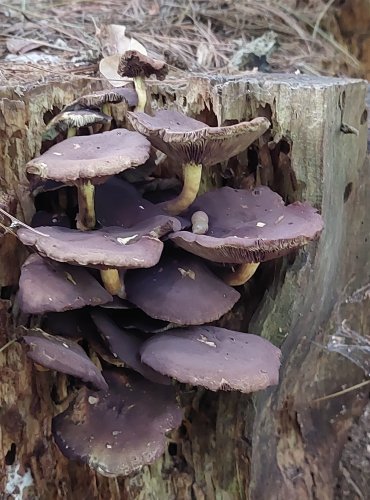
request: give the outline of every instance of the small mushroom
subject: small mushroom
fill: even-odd
[[[102,372],[109,385],[109,390],[104,393],[91,391],[85,388],[81,389],[75,400],[67,410],[53,418],[52,427],[54,438],[62,453],[69,459],[85,463],[104,476],[127,475],[154,461],[161,456],[164,451],[166,442],[166,433],[180,425],[182,414],[176,402],[174,389],[170,386],[155,384],[133,374],[127,377],[122,370]]]
[[[234,289],[228,286],[211,272],[202,260],[180,251],[168,251],[161,259],[158,264],[150,269],[126,273],[126,290],[128,300],[135,304],[147,314],[153,318],[158,319],[179,325],[196,325],[214,321],[230,310],[240,298],[240,294]]]
[[[147,96],[145,82],[145,78],[149,78],[152,74],[159,80],[163,80],[166,76],[168,72],[168,68],[165,62],[153,59],[136,50],[129,50],[124,53],[120,60],[118,68],[118,73],[120,76],[133,78],[134,83],[138,98],[138,103],[135,109],[137,111],[144,111],[147,99]]]
[[[28,357],[41,366],[82,379],[84,382],[93,384],[97,389],[106,391],[108,386],[102,375],[86,354],[84,350],[74,341],[60,337],[48,335],[47,333],[38,330],[32,335],[23,336],[23,340],[29,348],[27,353]]]
[[[90,109],[101,109],[103,113],[110,115],[109,109],[109,105],[124,102],[131,108],[137,106],[138,99],[136,91],[129,86],[118,88],[112,88],[94,92],[90,94],[83,95],[64,107],[63,112]]]
[[[101,270],[101,276],[106,289],[113,295],[122,295],[123,285],[119,274],[119,270],[154,266],[159,260],[163,247],[163,242],[158,238],[174,229],[178,230],[181,226],[177,219],[166,216],[156,216],[129,229],[125,229],[118,227],[111,227],[104,229],[83,232],[62,227],[39,227],[37,231],[24,228],[20,229],[17,234],[22,243],[31,247],[41,255],[56,261],[76,265],[93,267]]]
[[[129,331],[119,328],[111,318],[102,312],[96,310],[91,312],[91,317],[96,327],[108,345],[110,350],[114,356],[122,361],[129,367],[141,374],[145,378],[155,383],[166,384],[171,384],[171,379],[160,374],[141,362],[139,351],[145,339],[137,332]]]
[[[193,119],[175,111],[162,110],[151,116],[141,112],[129,112],[127,116],[133,128],[148,138],[153,146],[169,156],[173,160],[182,164],[183,172],[183,188],[178,197],[166,203],[166,209],[171,215],[176,215],[187,209],[197,196],[201,180],[202,166],[208,167],[227,160],[243,151],[269,128],[270,123],[266,118],[258,117],[249,122],[244,122],[229,126],[221,127],[210,127],[202,122]]]
[[[112,118],[106,114],[97,111],[83,110],[79,110],[77,111],[64,111],[53,118],[48,124],[43,135],[43,140],[53,140],[57,137],[59,133],[67,131],[67,137],[74,137],[77,132],[77,128],[86,127],[96,124],[110,124]]]
[[[162,334],[157,334],[145,342],[141,349],[141,357],[142,361],[157,371],[184,383],[202,386],[213,391],[224,390],[236,390],[246,393],[258,391],[278,383],[280,360],[280,350],[264,338],[258,336],[211,326],[202,326],[183,329],[170,330]]]
[[[314,208],[307,203],[296,202],[286,206],[280,196],[267,187],[261,186],[252,190],[241,190],[224,187],[201,195],[189,209],[191,213],[198,210],[205,211],[209,217],[209,226],[207,234],[196,234],[186,231],[180,231],[168,236],[174,243],[185,250],[213,262],[233,264],[240,264],[236,271],[225,278],[228,284],[237,285],[241,284],[252,275],[260,263],[288,254],[291,250],[301,247],[313,240],[318,238],[323,228],[323,220]]]
[[[81,308],[88,305],[95,306],[112,301],[112,297],[88,271],[79,267],[48,261],[36,254],[32,254],[26,260],[21,269],[18,297],[20,309],[25,313],[32,314],[41,314],[52,311],[57,312]]]
[[[53,146],[42,155],[32,160],[27,164],[26,169],[28,176],[34,176],[53,180],[76,186],[78,191],[79,215],[79,227],[86,230],[94,228],[96,224],[94,202],[95,185],[106,181],[108,177],[128,169],[142,164],[149,158],[150,144],[142,135],[122,129],[116,129],[111,131],[89,136],[73,137]]]
[[[191,218],[192,226],[192,232],[195,234],[206,234],[208,231],[209,216],[204,212],[202,211],[197,211],[195,212],[194,212]]]

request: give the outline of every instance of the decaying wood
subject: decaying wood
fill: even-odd
[[[33,484],[28,490],[28,498],[134,499],[234,500],[245,499],[329,499],[333,497],[339,458],[354,416],[360,414],[366,399],[364,390],[315,403],[315,399],[360,381],[362,373],[350,363],[324,349],[328,339],[343,319],[356,323],[356,328],[365,330],[370,324],[370,312],[362,302],[346,304],[346,298],[370,280],[369,245],[370,219],[368,215],[369,184],[368,167],[365,162],[367,128],[364,103],[366,86],[362,81],[279,75],[251,75],[240,80],[193,78],[187,82],[152,84],[153,106],[179,109],[212,125],[229,123],[266,115],[273,123],[272,135],[262,143],[259,164],[253,167],[252,155],[241,155],[220,169],[227,183],[236,186],[267,181],[289,201],[304,199],[315,205],[323,214],[326,226],[320,241],[299,252],[295,257],[264,265],[245,288],[244,299],[221,325],[260,334],[283,346],[283,363],[280,386],[251,397],[234,393],[215,393],[191,389],[182,395],[187,417],[181,429],[172,436],[169,451],[164,458],[132,477],[115,480],[99,477],[86,468],[66,461],[57,450],[50,437],[50,417],[59,410],[50,395],[62,378],[50,372],[36,372],[26,360],[20,345],[16,343],[0,354],[0,462],[3,466],[0,483],[3,492],[9,483],[10,471],[20,463],[20,472],[29,471]],[[0,93],[1,122],[0,149],[5,158],[0,168],[0,178],[3,191],[19,200],[18,213],[28,219],[32,211],[23,172],[24,163],[39,151],[43,114],[91,89],[90,83],[42,86],[17,94],[7,88]],[[9,302],[2,300],[0,314],[1,346],[15,335],[8,312]],[[8,267],[14,264],[1,258],[0,279],[2,287],[14,283],[14,275],[8,275]],[[203,186],[218,185],[221,176],[206,172]]]

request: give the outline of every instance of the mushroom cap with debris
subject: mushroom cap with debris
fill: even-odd
[[[307,203],[296,202],[286,206],[280,196],[267,187],[263,186],[250,190],[241,190],[225,187],[200,195],[189,209],[190,214],[199,210],[203,211],[208,215],[209,223],[207,234],[196,234],[186,231],[179,231],[169,237],[176,245],[189,252],[214,262],[231,264],[261,262],[269,260],[285,255],[293,249],[298,248],[319,237],[323,227],[323,219],[311,205]]]
[[[30,359],[39,364],[47,368],[82,379],[86,383],[90,383],[99,390],[108,390],[108,386],[104,378],[101,373],[86,354],[82,347],[72,340],[57,336],[53,336],[38,330],[33,335],[31,329],[31,335],[24,336],[23,340],[29,348],[27,354]]]
[[[33,314],[42,314],[46,312],[60,312],[75,309],[79,309],[85,306],[96,306],[110,302],[114,299],[87,270],[76,266],[48,261],[36,254],[31,254],[22,266],[19,284],[18,299],[20,308],[24,313]]]
[[[104,104],[108,103],[117,104],[115,103],[125,102],[128,107],[134,107],[137,105],[138,99],[136,91],[130,86],[126,86],[119,88],[112,88],[94,92],[92,93],[81,96],[63,108],[63,112],[69,111],[82,110],[87,108],[90,109],[100,109]]]
[[[121,56],[118,67],[118,73],[120,76],[133,78],[137,77],[148,78],[153,75],[159,80],[164,80],[168,72],[168,67],[166,63],[143,54],[136,50],[128,50]]]
[[[152,383],[132,373],[128,378],[124,371],[113,371],[102,372],[109,386],[109,390],[105,392],[94,392],[84,388],[80,391],[75,400],[67,410],[53,418],[52,428],[55,441],[62,452],[67,458],[85,463],[104,476],[127,475],[154,461],[161,456],[165,449],[166,441],[166,433],[180,425],[182,418],[182,413],[177,404],[173,387]]]
[[[213,391],[222,390],[236,390],[246,393],[258,391],[279,383],[280,350],[264,338],[254,335],[211,326],[202,326],[183,329],[170,330],[162,334],[156,334],[144,343],[141,349],[141,360],[157,371],[184,383],[202,386]]]
[[[266,118],[258,117],[248,122],[242,122],[234,125],[219,127],[211,127],[201,122],[176,111],[160,110],[153,117],[142,112],[128,112],[127,117],[133,128],[148,138],[153,146],[182,164],[193,163],[211,166],[227,160],[243,151],[259,137],[270,128],[270,123]]]
[[[151,317],[179,325],[196,325],[218,320],[223,315],[230,310],[240,298],[240,294],[233,288],[227,285],[215,275],[212,272],[203,260],[178,250],[165,252],[158,264],[150,269],[144,270],[128,271],[125,276],[126,291],[128,300],[136,305]]]
[[[182,226],[176,218],[167,216],[156,216],[127,229],[116,227],[110,227],[93,231],[82,231],[60,227],[39,227],[37,231],[25,228],[18,229],[17,234],[22,243],[31,247],[41,255],[56,261],[76,265],[95,267],[99,269],[114,268],[130,269],[154,266],[159,261],[163,248],[163,243],[159,238],[173,230],[178,230]]]
[[[150,142],[139,133],[121,129],[115,130],[87,136],[71,137],[53,146],[40,156],[27,163],[26,170],[28,176],[36,176],[66,183],[72,183],[80,179],[84,179],[99,182],[99,178],[104,178],[121,172],[127,169],[141,165],[148,159],[150,151]]]

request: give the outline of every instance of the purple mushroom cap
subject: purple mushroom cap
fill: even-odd
[[[172,377],[181,382],[205,387],[213,391],[222,390],[236,390],[246,393],[258,391],[278,383],[280,360],[280,350],[265,339],[258,336],[211,326],[201,326],[192,328],[171,330],[164,333],[155,335],[145,342],[141,349],[141,360],[160,373]]]
[[[32,254],[27,259],[22,267],[20,276],[18,297],[20,309],[25,313],[34,314],[41,314],[45,312],[60,312],[75,309],[79,309],[87,305],[96,306],[112,301],[112,297],[87,270],[74,266],[47,261],[36,254]]]
[[[28,335],[22,338],[29,348],[27,356],[35,362],[47,368],[54,370],[82,379],[84,382],[93,384],[98,390],[107,390],[108,386],[103,376],[83,350],[77,343],[69,339],[65,339],[62,337],[52,336],[42,331],[42,334],[34,335]]]
[[[59,262],[65,262],[76,265],[95,267],[100,269],[111,268],[133,268],[150,267],[158,263],[164,244],[158,239],[174,228],[177,229],[181,226],[177,219],[166,216],[153,217],[150,221],[145,221],[129,229],[124,229],[120,227],[113,227],[92,231],[81,231],[60,227],[39,227],[37,231],[25,228],[19,229],[17,234],[22,243],[32,247],[41,255]]]
[[[181,325],[195,325],[215,321],[231,309],[240,298],[240,294],[233,288],[227,285],[211,272],[203,260],[180,251],[173,251],[165,254],[157,265],[147,270],[130,271],[126,273],[125,280],[127,296],[128,300],[135,304],[147,314],[153,318]]]
[[[141,134],[123,129],[117,129],[110,131],[88,136],[71,137],[53,146],[40,156],[30,161],[26,166],[27,175],[50,179],[67,183],[73,183],[80,179],[88,179],[92,181],[119,173],[125,170],[142,164],[148,159],[150,151],[150,143]]]
[[[155,384],[133,374],[128,378],[124,372],[112,371],[102,372],[109,385],[109,390],[104,393],[82,389],[75,400],[66,411],[54,417],[52,425],[54,438],[59,448],[67,458],[85,463],[104,476],[127,475],[154,461],[161,456],[164,451],[166,442],[166,433],[181,424],[182,414],[176,402],[174,389],[170,386]]]
[[[268,130],[270,123],[266,118],[259,117],[247,122],[242,122],[235,125],[220,127],[211,127],[201,122],[176,111],[160,110],[153,117],[142,112],[129,112],[127,117],[133,128],[148,138],[152,145],[178,162],[183,164],[192,163],[201,164],[205,166],[211,166],[227,160],[243,151],[259,137]]]
[[[122,361],[129,367],[141,374],[145,378],[155,383],[166,384],[171,384],[171,379],[160,374],[141,362],[139,351],[145,339],[140,334],[133,331],[129,331],[119,328],[109,316],[100,311],[91,311],[91,317],[94,322],[96,327],[108,345],[114,357],[118,357]]]
[[[227,187],[208,192],[198,197],[189,209],[189,213],[203,210],[209,217],[207,234],[197,234],[186,231],[179,231],[169,237],[176,245],[187,251],[214,262],[235,264],[267,261],[286,254],[293,249],[298,248],[317,238],[323,229],[323,220],[314,208],[307,203],[296,202],[286,206],[280,196],[265,186],[261,186],[252,190],[240,190]]]

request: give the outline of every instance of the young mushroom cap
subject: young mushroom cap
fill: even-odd
[[[51,179],[65,183],[72,183],[80,179],[90,180],[97,183],[105,180],[104,178],[142,164],[149,158],[150,144],[141,134],[123,129],[116,129],[104,133],[86,136],[72,137],[53,146],[40,156],[27,163],[26,171],[29,176],[35,175],[39,177]]]
[[[224,390],[236,390],[246,393],[258,391],[278,383],[280,360],[280,350],[265,339],[258,336],[211,326],[201,326],[184,329],[178,329],[155,335],[145,342],[141,349],[141,360],[160,373],[172,377],[181,382],[204,387],[213,391]]]
[[[74,309],[78,309],[88,305],[91,306],[96,306],[112,301],[112,297],[87,270],[79,267],[47,261],[36,254],[31,254],[27,259],[22,267],[20,276],[18,297],[20,309],[24,312],[30,314],[40,314],[51,311],[58,312]]]
[[[86,383],[91,383],[99,390],[108,390],[108,386],[103,376],[83,350],[76,342],[62,337],[52,336],[38,330],[36,335],[27,335],[22,338],[29,348],[27,354],[30,359],[39,364],[47,368],[82,379]]]
[[[160,220],[157,224],[157,217],[145,222],[130,229],[125,229],[118,227],[109,227],[104,229],[83,232],[62,227],[39,227],[37,232],[24,228],[20,229],[17,234],[22,243],[32,247],[41,255],[56,261],[77,265],[94,267],[100,269],[112,268],[121,269],[128,269],[154,266],[159,260],[163,247],[163,242],[157,238],[170,231],[173,227],[178,228],[178,223],[176,219],[166,217],[164,225]]]
[[[107,124],[111,122],[111,116],[105,114],[97,111],[85,110],[75,110],[71,111],[63,111],[51,120],[48,124],[43,135],[43,140],[54,140],[60,132],[64,132],[71,128],[77,128],[86,127],[95,124]]]
[[[122,102],[126,103],[128,107],[135,107],[137,104],[137,92],[130,86],[126,86],[119,88],[112,88],[94,92],[90,94],[83,95],[64,107],[63,111],[71,111],[89,108],[90,109],[100,109],[105,104],[111,103],[114,104]]]
[[[265,118],[259,117],[247,122],[243,122],[233,125],[221,127],[211,127],[201,122],[176,111],[160,110],[153,117],[142,112],[129,112],[127,116],[133,128],[148,138],[153,146],[177,161],[183,164],[193,163],[205,166],[211,166],[235,156],[244,150],[270,127],[270,122]]]
[[[162,375],[140,361],[140,349],[145,339],[139,332],[128,331],[120,328],[117,325],[108,315],[96,310],[91,312],[91,317],[96,327],[108,345],[114,357],[118,358],[131,368],[139,373],[144,377],[152,382],[167,385],[171,383],[171,379]]]
[[[164,80],[168,72],[168,65],[163,61],[154,59],[136,50],[127,50],[122,56],[119,62],[118,69],[118,74],[121,76],[133,78],[138,77],[148,78],[153,75],[159,80]]]
[[[168,236],[176,245],[194,254],[214,262],[237,264],[267,261],[285,255],[293,249],[300,247],[317,238],[323,229],[323,221],[317,210],[307,203],[296,202],[286,206],[280,196],[265,186],[261,186],[252,190],[239,190],[226,187],[208,192],[200,196],[189,209],[190,214],[201,209],[207,214],[209,219],[209,225],[207,234],[195,234],[184,230]]]
[[[174,389],[170,386],[155,384],[133,374],[128,379],[123,372],[106,371],[102,373],[110,386],[106,393],[98,393],[82,388],[76,399],[66,411],[54,417],[52,426],[54,438],[59,448],[67,458],[85,463],[104,476],[127,475],[154,461],[161,456],[164,451],[166,442],[165,434],[181,424],[182,414],[177,404]]]
[[[240,295],[237,291],[224,283],[209,270],[204,261],[181,251],[172,251],[165,254],[156,266],[146,270],[128,271],[125,277],[126,289],[128,300],[135,304],[147,314],[153,318],[162,320],[181,325],[196,325],[214,321],[230,310],[239,299]]]

